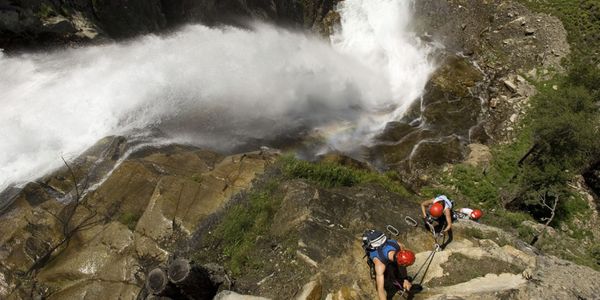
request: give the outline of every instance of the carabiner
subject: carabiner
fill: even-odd
[[[391,233],[392,235],[397,236],[399,235],[399,231],[398,229],[391,225],[387,225],[386,227],[387,231]]]

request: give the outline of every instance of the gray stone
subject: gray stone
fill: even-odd
[[[533,35],[536,31],[535,29],[531,28],[527,27],[529,28],[526,28],[524,32],[526,36],[527,35]]]
[[[57,33],[55,34],[64,35],[71,34],[76,32],[77,31],[74,26],[71,22],[63,18],[62,19],[58,18],[56,18],[51,21],[51,22],[44,24],[48,32]]]
[[[489,103],[489,107],[492,108],[496,108],[498,104],[498,98],[494,98],[490,100]]]
[[[512,92],[517,92],[517,87],[515,83],[507,79],[505,80],[503,80],[503,84]]]

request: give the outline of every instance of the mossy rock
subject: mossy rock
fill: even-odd
[[[483,78],[483,74],[470,63],[467,59],[452,55],[446,58],[444,63],[433,75],[428,85],[428,89],[434,89],[439,92],[454,98],[469,96],[469,89],[475,86],[477,82],[481,81]],[[424,104],[427,104],[428,100],[436,100],[424,98]]]
[[[454,56],[446,59],[446,63],[435,73],[426,88],[426,92],[422,99],[421,104],[422,110],[421,114],[424,124],[435,129],[443,134],[458,134],[466,137],[470,128],[477,125],[479,115],[481,111],[481,101],[476,97],[471,94],[471,90],[477,83],[483,79],[483,74],[472,65],[465,59]]]

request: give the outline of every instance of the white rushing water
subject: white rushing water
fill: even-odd
[[[146,36],[134,41],[55,52],[12,56],[0,55],[0,191],[10,184],[18,184],[38,177],[61,165],[61,155],[71,159],[104,136],[157,128],[174,142],[188,143],[226,150],[252,140],[273,138],[297,130],[318,128],[334,123],[352,124],[352,129],[330,135],[332,147],[343,148],[365,143],[390,120],[398,118],[409,103],[419,96],[433,67],[427,60],[427,49],[422,48],[408,30],[410,22],[410,0],[347,0],[339,7],[342,23],[329,44],[321,39],[301,33],[291,32],[258,23],[251,30],[235,28],[210,28],[199,25],[189,26],[168,37]]]

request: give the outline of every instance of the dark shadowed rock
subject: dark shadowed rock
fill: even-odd
[[[600,161],[598,161],[590,166],[585,172],[584,170],[583,176],[585,180],[586,185],[595,193],[596,197],[596,199],[600,199]],[[596,206],[600,211],[600,203],[599,204],[597,200]]]
[[[96,0],[92,2],[93,12],[102,28],[106,31],[109,36],[117,38],[122,37],[130,37],[136,34],[140,34],[158,31],[166,26],[166,20],[162,8],[160,0]]]
[[[163,32],[187,23],[202,23],[210,25],[227,24],[245,26],[252,18],[298,28],[310,29],[323,34],[329,33],[336,21],[335,14],[329,14],[338,0],[284,0],[262,1],[216,0],[96,0],[92,1],[80,0],[58,2],[49,0],[31,0],[29,1],[13,1],[8,4],[0,3],[0,47],[9,51],[48,46],[67,45],[73,42],[83,43],[112,39],[129,38],[142,34]]]

